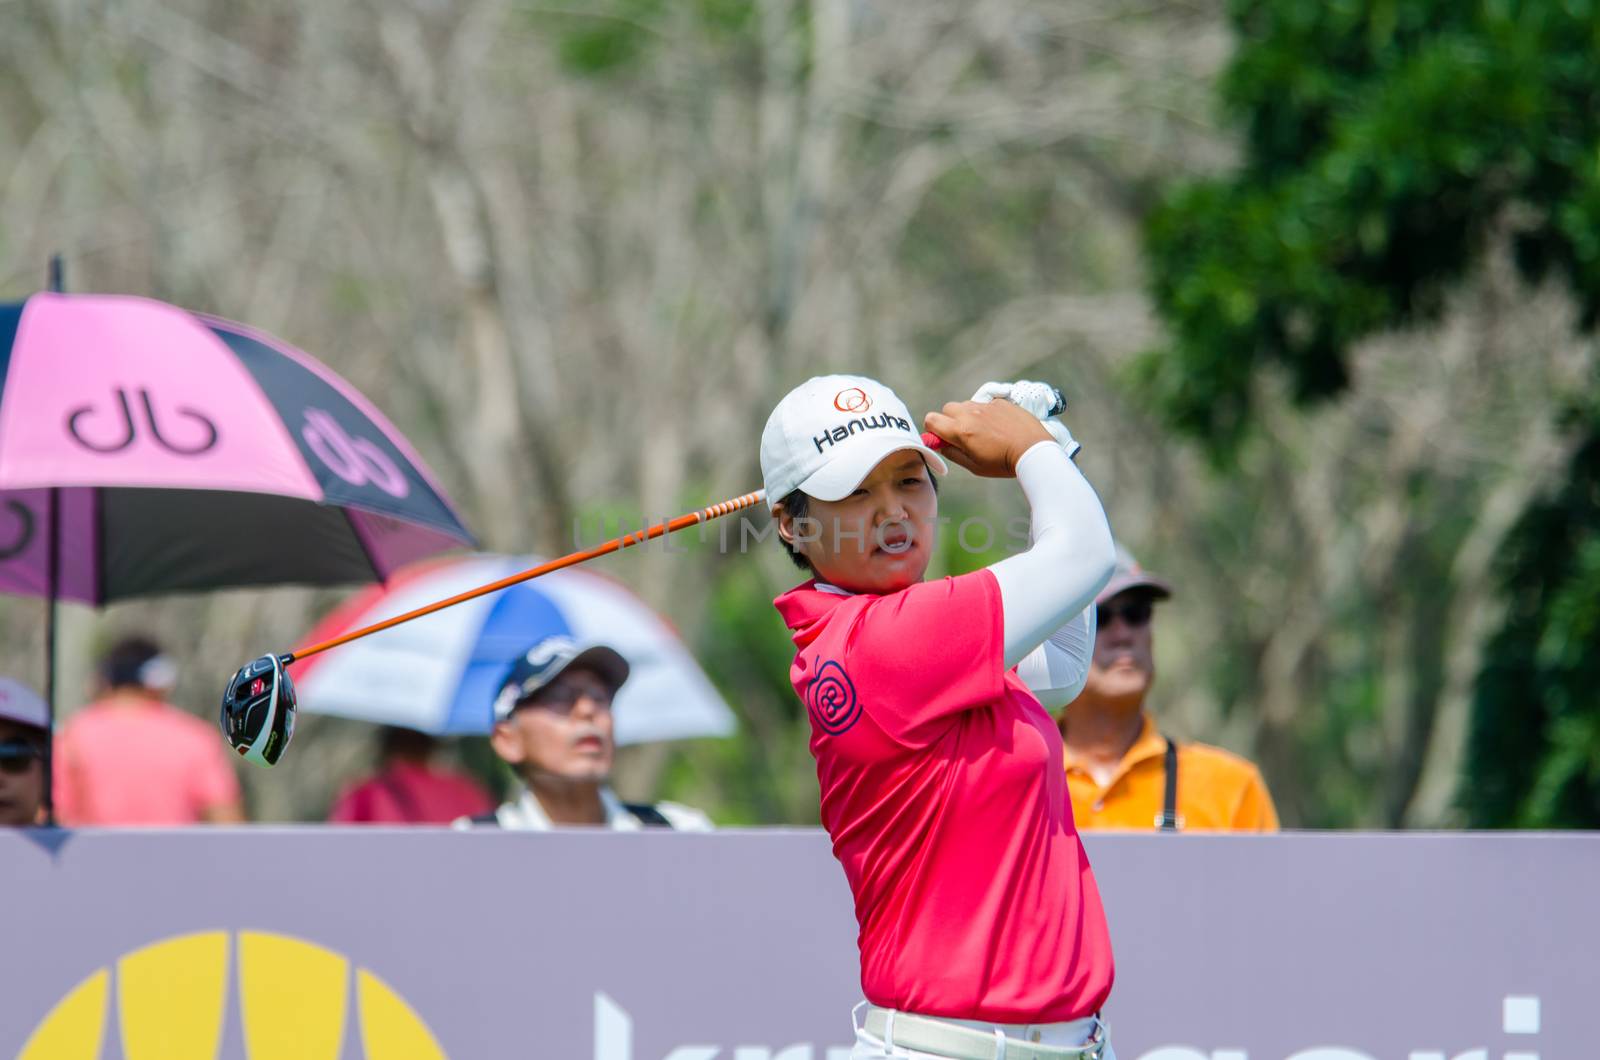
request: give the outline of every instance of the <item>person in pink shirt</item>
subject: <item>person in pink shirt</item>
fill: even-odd
[[[432,763],[440,742],[431,735],[404,727],[385,726],[380,733],[380,771],[374,776],[344,789],[327,815],[329,823],[412,824],[447,824],[460,817],[468,817],[487,812],[494,804],[486,792],[472,779]]]
[[[235,823],[244,820],[238,780],[214,726],[165,701],[176,683],[176,668],[154,642],[138,636],[119,641],[107,654],[101,666],[102,696],[69,718],[55,741],[53,779],[57,817],[66,826],[168,826],[201,823]]]
[[[1097,496],[1069,458],[1078,447],[1058,420],[1059,394],[1039,384],[988,384],[972,402],[950,403],[924,423],[943,443],[938,453],[923,443],[904,404],[881,382],[858,376],[823,376],[807,381],[779,402],[762,433],[761,470],[781,541],[812,578],[774,601],[797,646],[790,679],[810,717],[824,823],[855,899],[864,1004],[857,1009],[855,1060],[896,1057],[1112,1058],[1099,1014],[1114,980],[1110,938],[1095,881],[1073,822],[1059,731],[1049,708],[1069,703],[1083,687],[1094,642],[1092,602],[1115,565],[1111,533]],[[1033,513],[1029,549],[969,575],[924,582],[938,523],[934,474],[947,471],[942,455],[982,477],[1017,477]]]

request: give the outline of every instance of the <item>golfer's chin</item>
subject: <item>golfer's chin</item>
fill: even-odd
[[[919,541],[903,551],[878,548],[857,559],[848,572],[843,572],[835,579],[826,579],[850,591],[882,595],[897,592],[916,584],[922,580],[930,559],[926,546]]]

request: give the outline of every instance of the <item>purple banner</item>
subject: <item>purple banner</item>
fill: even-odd
[[[231,1058],[556,1058],[560,1060],[847,1060],[856,983],[855,929],[847,889],[820,832],[519,834],[317,829],[162,832],[0,833],[0,891],[9,917],[0,976],[0,1056],[57,1060]],[[1302,835],[1269,837],[1091,836],[1087,841],[1111,920],[1119,973],[1108,1014],[1120,1060],[1554,1060],[1600,1056],[1600,920],[1595,914],[1600,835]]]

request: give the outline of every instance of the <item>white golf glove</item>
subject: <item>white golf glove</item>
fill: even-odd
[[[980,403],[986,403],[999,398],[1008,400],[1039,418],[1053,437],[1070,458],[1074,458],[1082,447],[1072,436],[1066,426],[1058,417],[1066,406],[1057,388],[1044,383],[1024,380],[1009,383],[995,382],[984,383],[970,400]]]

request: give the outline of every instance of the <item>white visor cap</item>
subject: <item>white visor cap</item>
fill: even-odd
[[[900,451],[917,451],[936,474],[947,474],[947,465],[935,451],[925,445],[906,405],[885,385],[868,377],[849,375],[815,376],[788,393],[771,412],[762,434],[760,459],[765,495],[770,510],[796,489],[823,501],[838,501],[849,495],[885,457]]]

